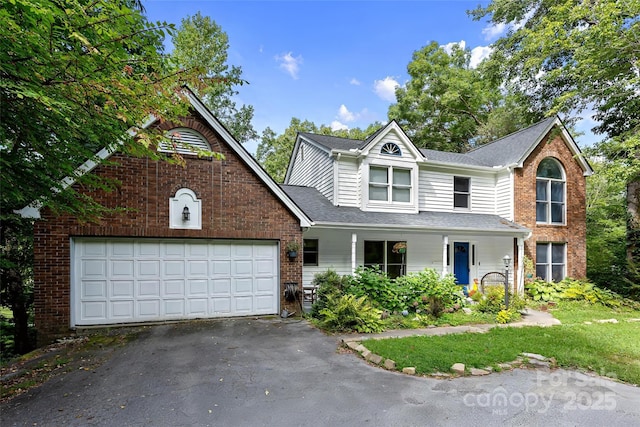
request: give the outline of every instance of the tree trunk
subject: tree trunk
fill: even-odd
[[[640,218],[639,213],[640,191],[640,179],[631,180],[627,185],[627,209],[628,213],[627,240],[627,259],[630,267],[637,266],[640,261]]]
[[[18,354],[24,354],[32,350],[34,346],[30,339],[28,325],[28,298],[25,294],[22,278],[16,271],[10,269],[3,279],[9,281],[6,284],[9,290],[9,297],[14,319],[14,351]]]

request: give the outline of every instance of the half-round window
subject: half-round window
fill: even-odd
[[[401,150],[399,146],[397,144],[393,143],[385,143],[381,148],[381,154],[392,155],[397,156],[401,156]]]
[[[536,220],[538,223],[557,224],[564,224],[565,220],[565,175],[564,170],[560,162],[553,158],[545,158],[539,164],[536,175]]]
[[[169,130],[166,134],[167,140],[161,142],[159,146],[159,151],[183,154],[198,154],[198,152],[207,151],[212,151],[209,144],[203,135],[193,129],[180,127]]]

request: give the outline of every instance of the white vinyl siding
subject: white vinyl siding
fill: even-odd
[[[333,202],[333,178],[333,161],[326,152],[308,143],[302,142],[297,152],[295,162],[287,183],[291,185],[307,186],[315,188],[326,197]]]
[[[453,174],[444,173],[421,169],[419,177],[419,211],[453,211]]]
[[[512,180],[511,173],[507,171],[503,172],[499,172],[496,179],[495,191],[496,195],[495,210],[495,214],[508,219],[513,220],[512,213],[513,198],[512,191]]]
[[[476,176],[471,178],[471,211],[475,213],[490,214],[495,214],[496,203],[495,196],[495,189],[494,185],[495,181],[494,177]]]
[[[355,159],[345,159],[343,158],[335,162],[335,168],[337,168],[337,201],[336,205],[341,206],[360,207],[360,183],[358,166]]]

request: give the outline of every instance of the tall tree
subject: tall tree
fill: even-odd
[[[434,41],[414,53],[412,59],[407,68],[410,79],[406,86],[396,89],[397,103],[390,106],[388,114],[389,118],[397,120],[415,144],[421,147],[457,152],[464,152],[478,144],[484,143],[517,130],[521,127],[529,124],[539,117],[529,114],[527,109],[523,108],[522,97],[508,96],[501,90],[500,83],[484,76],[482,67],[476,68],[471,67],[471,51],[455,44],[449,52]]]
[[[88,217],[99,214],[102,208],[88,197],[66,187],[60,180],[66,176],[75,176],[86,186],[111,186],[90,176],[77,177],[76,167],[95,154],[98,148],[121,145],[121,149],[137,153],[153,154],[148,148],[164,136],[159,131],[139,129],[135,138],[125,131],[140,125],[152,114],[170,121],[186,113],[189,103],[179,90],[183,82],[199,88],[201,80],[196,73],[175,70],[163,54],[163,39],[166,31],[173,31],[167,23],[149,23],[133,0],[106,1],[62,0],[2,0],[0,10],[0,168],[0,280],[3,304],[12,305],[17,323],[16,347],[24,350],[28,347],[24,309],[29,304],[28,285],[28,249],[29,227],[14,211],[34,202],[59,212],[64,211]]]
[[[581,112],[593,110],[600,124],[593,130],[606,138],[597,147],[625,176],[628,216],[627,236],[629,272],[638,271],[640,260],[640,219],[638,211],[640,196],[640,47],[640,0],[609,0],[587,1],[565,0],[493,0],[489,5],[470,12],[475,19],[488,17],[491,23],[511,28],[506,35],[495,42],[493,54],[488,67],[504,81],[514,82],[520,93],[530,98],[536,109],[550,113],[563,112],[575,117]],[[629,279],[640,283],[640,274]]]
[[[213,113],[229,130],[234,137],[240,142],[245,142],[259,137],[251,123],[254,112],[253,106],[242,105],[239,108],[233,98],[239,93],[235,87],[247,83],[241,76],[242,72],[241,67],[227,65],[229,44],[227,33],[209,17],[202,16],[199,12],[197,14],[183,19],[179,28],[173,39],[174,49],[171,55],[173,59],[180,67],[197,71],[201,77],[207,84],[198,91],[198,95]]]
[[[292,118],[289,126],[280,136],[268,126],[263,132],[262,138],[256,150],[256,158],[275,181],[280,183],[284,181],[291,154],[293,150],[298,132],[304,132],[335,136],[352,139],[363,140],[382,126],[378,121],[370,125],[364,130],[357,128],[338,130],[332,130],[330,126],[324,125],[319,126],[307,120],[302,121],[297,118]]]

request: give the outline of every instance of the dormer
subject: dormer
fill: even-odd
[[[378,132],[359,150],[361,185],[360,189],[361,199],[361,209],[365,211],[418,213],[418,190],[419,174],[418,163],[424,158],[417,148],[409,139],[396,122],[392,121]]]

